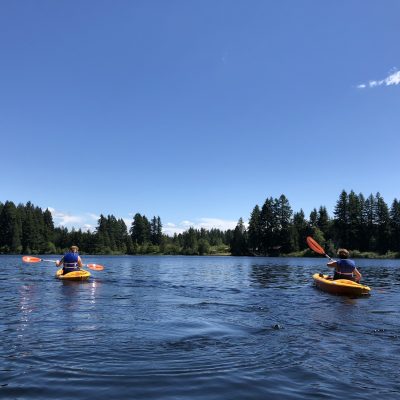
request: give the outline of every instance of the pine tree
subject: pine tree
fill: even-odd
[[[248,254],[247,245],[247,233],[242,219],[241,217],[238,221],[237,225],[234,230],[232,240],[230,244],[230,247],[232,255],[237,256],[243,256]]]
[[[54,224],[52,215],[48,208],[47,208],[43,214],[44,228],[44,239],[47,243],[49,242],[53,242],[54,238]]]
[[[390,217],[391,235],[390,246],[391,250],[399,252],[400,250],[400,202],[396,199],[394,199],[390,209]]]
[[[321,205],[318,211],[317,223],[317,227],[321,230],[325,238],[329,238],[330,236],[330,220],[326,207],[322,206]]]
[[[303,250],[307,248],[306,241],[307,236],[311,235],[311,230],[305,218],[304,210],[300,209],[300,211],[295,213],[293,217],[292,236],[291,238],[293,251]]]
[[[380,253],[383,254],[387,252],[389,248],[390,238],[390,219],[389,210],[387,205],[381,195],[378,193],[376,194],[377,224],[377,229],[378,233],[377,238],[377,248]]]
[[[275,200],[276,214],[278,232],[277,233],[275,247],[280,252],[289,252],[293,250],[291,242],[291,232],[290,228],[292,223],[292,215],[293,213],[291,207],[287,198],[282,194],[279,198]]]
[[[150,241],[150,224],[147,218],[138,213],[136,213],[133,220],[130,231],[131,236],[134,243],[141,245]]]
[[[309,223],[311,227],[318,227],[318,213],[316,208],[314,208],[311,212],[309,218]]]
[[[0,217],[0,252],[7,253],[20,253],[22,249],[21,242],[21,227],[18,214],[17,209],[14,203],[10,201],[6,201],[4,205],[1,210]]]
[[[22,220],[22,240],[23,252],[28,254],[30,253],[35,254],[39,253],[41,243],[39,231],[39,228],[35,214],[35,208],[31,202],[27,202],[23,219]]]
[[[277,218],[276,211],[275,203],[272,197],[266,199],[262,207],[260,215],[260,220],[261,244],[261,249],[264,254],[268,254],[275,245],[275,234],[278,228]]]
[[[364,205],[362,212],[362,239],[361,250],[366,251],[376,251],[377,241],[376,239],[377,235],[377,218],[376,199],[371,193],[368,198],[365,200]]]
[[[261,223],[260,218],[261,211],[258,205],[256,205],[253,210],[250,216],[248,230],[248,242],[249,248],[253,254],[257,254],[262,245]]]
[[[352,249],[360,249],[360,239],[362,232],[362,212],[360,198],[356,195],[354,191],[350,191],[348,198],[348,217],[347,226],[348,242],[347,246]]]
[[[160,245],[162,242],[162,225],[160,217],[156,217],[154,216],[151,221],[150,226],[150,240],[153,245]]]
[[[196,232],[194,228],[190,227],[189,229],[182,234],[182,244],[184,254],[191,255],[199,254],[198,253],[198,241]]]
[[[344,189],[340,195],[335,207],[334,213],[335,217],[334,224],[335,237],[335,241],[338,243],[338,247],[348,247],[349,240],[348,239],[348,197],[347,193]]]

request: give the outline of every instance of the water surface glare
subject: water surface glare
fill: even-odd
[[[204,257],[113,257],[85,256],[84,261],[105,265],[105,271],[94,272],[88,282],[65,282],[54,279],[55,267],[50,264],[23,264],[18,256],[0,256],[0,398],[15,399],[178,399],[349,399],[400,398],[400,260],[357,260],[365,278],[364,282],[373,288],[372,295],[366,298],[339,297],[324,293],[312,287],[313,272],[326,272],[325,259]]]

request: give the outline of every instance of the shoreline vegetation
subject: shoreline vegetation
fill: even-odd
[[[233,256],[230,251],[223,252],[219,252],[211,249],[209,253],[200,255],[201,254],[182,254],[176,253],[176,254],[156,252],[152,253],[141,253],[133,254],[113,252],[114,253],[100,253],[92,254],[84,252],[80,252],[80,255],[85,256],[159,256],[187,256],[191,257],[198,256],[205,257],[209,256],[220,257],[239,257],[241,256]],[[386,254],[380,254],[373,252],[360,252],[356,250],[349,253],[352,259],[387,259],[385,260],[394,259],[400,259],[400,253],[393,252],[389,252]],[[252,257],[257,258],[270,257],[293,258],[319,258],[325,261],[323,257],[308,250],[303,250],[303,251],[291,253],[275,255],[257,255],[253,254],[243,255],[241,257]],[[34,255],[59,256],[68,250],[64,249],[61,253],[43,253],[41,254],[37,253]],[[22,254],[20,253],[0,253],[0,256],[5,255],[17,256]],[[334,254],[331,258],[335,258]]]
[[[261,206],[256,205],[250,214],[248,225],[240,217],[235,228],[224,231],[217,229],[196,229],[192,227],[181,233],[170,236],[163,233],[161,218],[155,216],[150,219],[139,213],[135,213],[129,230],[123,219],[118,219],[112,215],[100,215],[97,226],[93,232],[54,226],[52,215],[48,209],[44,210],[30,203],[15,205],[12,201],[0,202],[0,254],[62,254],[73,244],[79,246],[82,255],[187,255],[301,257],[313,257],[317,256],[306,245],[306,236],[313,236],[325,249],[328,254],[334,257],[338,248],[343,247],[349,249],[352,258],[366,258],[391,259],[400,258],[400,203],[396,198],[389,207],[379,193],[367,197],[343,190],[340,194],[332,216],[328,214],[326,207],[322,206],[313,209],[307,219],[302,209],[294,213],[288,200],[283,194],[278,198],[268,197]]]

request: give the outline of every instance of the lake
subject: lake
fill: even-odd
[[[325,258],[282,258],[141,256],[84,256],[84,262],[95,262],[105,266],[105,271],[93,271],[89,282],[64,282],[54,278],[56,267],[51,263],[23,264],[19,256],[0,256],[0,398],[9,399],[198,399],[205,400],[228,399],[351,399],[400,398],[400,260],[356,260],[364,277],[364,283],[372,287],[372,295],[365,298],[339,297],[319,291],[312,284],[312,273],[328,271]]]

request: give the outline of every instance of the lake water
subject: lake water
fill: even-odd
[[[51,264],[23,264],[18,256],[0,256],[0,399],[197,399],[206,400],[225,399],[370,399],[381,398],[400,399],[400,260],[357,260],[366,282],[373,288],[371,297],[357,299],[326,294],[312,287],[313,272],[326,272],[325,259],[204,257],[84,257],[84,262],[96,262],[107,267],[103,272],[93,271],[89,282],[65,282],[54,279],[56,267]]]

